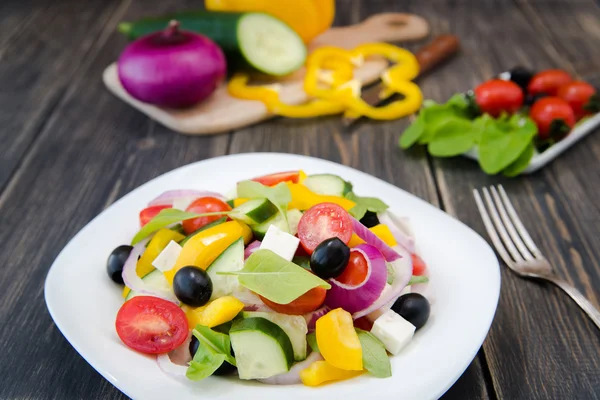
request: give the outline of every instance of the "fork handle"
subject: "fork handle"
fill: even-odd
[[[582,293],[572,286],[564,281],[559,279],[550,279],[552,283],[556,285],[569,295],[580,307],[589,317],[600,330],[600,311],[593,306],[583,295]]]

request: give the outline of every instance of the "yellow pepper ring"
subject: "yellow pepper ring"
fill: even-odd
[[[396,65],[385,71],[384,74],[389,72],[394,80],[411,80],[417,77],[419,70],[419,65],[415,55],[406,50],[396,46],[385,43],[368,43],[359,46],[352,50],[355,57],[382,56],[395,63]]]

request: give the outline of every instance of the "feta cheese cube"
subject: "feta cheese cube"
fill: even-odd
[[[392,310],[389,310],[379,317],[374,323],[371,333],[380,340],[391,354],[396,355],[409,343],[413,336],[416,328],[414,326]]]
[[[298,238],[288,233],[283,231],[273,224],[268,229],[260,246],[260,249],[267,249],[272,251],[288,261],[292,260],[300,242]]]
[[[152,264],[155,268],[163,272],[167,271],[173,268],[182,250],[182,246],[175,242],[176,241],[171,240],[167,246],[163,250],[154,260]]]

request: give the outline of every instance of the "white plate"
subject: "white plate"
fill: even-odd
[[[457,380],[473,359],[487,334],[496,309],[500,286],[499,264],[493,251],[481,237],[465,225],[420,199],[392,185],[354,169],[323,160],[298,155],[255,153],[214,158],[176,169],[143,185],[116,202],[84,227],[61,252],[50,269],[45,283],[45,297],[48,309],[57,326],[72,345],[98,372],[127,395],[135,399],[259,399],[263,400],[300,399],[364,399],[367,392],[370,398],[434,399],[439,397]],[[430,291],[435,297],[429,322],[399,355],[392,358],[393,378],[377,379],[364,374],[359,378],[311,389],[300,385],[284,387],[212,377],[200,382],[181,382],[164,375],[158,368],[154,358],[134,352],[121,343],[114,328],[116,314],[122,303],[121,289],[110,280],[104,270],[108,254],[117,246],[129,242],[138,225],[138,212],[154,197],[165,190],[181,188],[206,189],[226,193],[239,181],[263,174],[300,168],[309,173],[332,173],[351,181],[359,195],[378,196],[388,203],[393,212],[410,217],[415,231],[418,250],[430,267],[431,275]]]

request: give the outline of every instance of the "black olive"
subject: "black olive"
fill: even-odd
[[[536,102],[542,98],[547,97],[548,97],[548,95],[544,93],[537,93],[539,94],[532,95],[528,94],[525,99],[524,104],[527,106],[531,106]]]
[[[360,220],[360,222],[368,228],[375,227],[373,226],[379,225],[380,222],[378,218],[376,213],[369,211],[367,211],[364,216]]]
[[[212,294],[213,288],[211,279],[205,271],[194,266],[186,266],[177,271],[174,277],[173,284],[173,289],[176,296],[182,303],[195,307],[199,307],[205,305],[209,300]]]
[[[319,244],[311,255],[310,264],[311,270],[318,276],[323,279],[335,278],[343,273],[349,260],[350,254],[350,250],[348,246],[338,238],[334,236],[334,238],[327,239]]]
[[[417,330],[424,326],[430,315],[430,305],[427,299],[419,293],[409,293],[398,298],[392,307],[392,310],[401,316],[417,328]]]
[[[228,375],[233,373],[237,368],[225,360],[221,365],[212,375]],[[199,345],[199,341],[196,337],[192,335],[191,341],[189,345],[189,350],[192,357],[193,358],[198,349]],[[235,358],[235,354],[232,347],[231,349],[231,353]]]
[[[527,91],[527,87],[534,74],[533,71],[521,66],[518,66],[510,70],[509,75],[510,73],[510,80],[514,82],[522,88],[525,93]]]
[[[126,261],[130,254],[133,247],[128,245],[121,245],[114,249],[108,258],[107,263],[107,272],[110,278],[115,282],[119,284],[123,284],[124,282],[122,276],[123,268]]]

